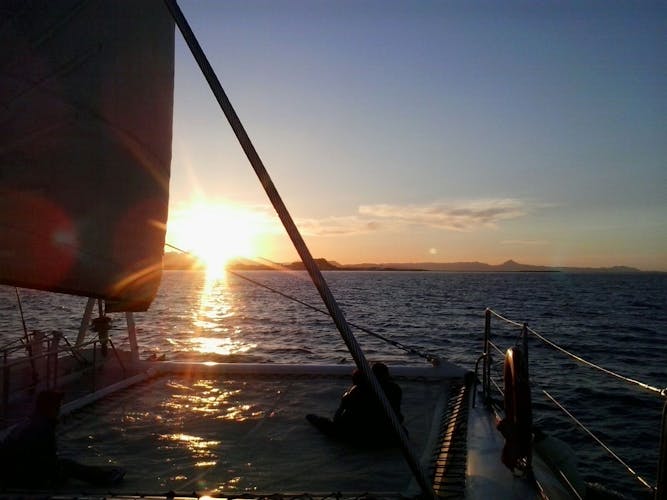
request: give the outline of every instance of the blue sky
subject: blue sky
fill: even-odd
[[[256,1],[183,1],[179,2],[313,254],[341,262],[483,261],[495,264],[511,258],[531,264],[589,266],[628,265],[650,270],[667,270],[667,4],[648,2],[534,2]],[[173,222],[167,240],[188,247],[176,228],[194,201],[231,206],[254,214],[256,249],[259,256],[281,261],[297,258],[270,213],[266,198],[179,34],[177,38],[175,111],[170,213]],[[222,221],[215,231],[229,233]]]

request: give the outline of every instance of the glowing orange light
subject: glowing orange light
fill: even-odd
[[[196,256],[205,264],[208,276],[216,278],[222,275],[226,266],[230,260],[241,257],[252,258],[257,254],[259,237],[266,223],[261,215],[231,204],[222,202],[218,203],[199,202],[184,209],[176,210],[170,216],[168,228],[168,242],[174,245],[192,252]]]

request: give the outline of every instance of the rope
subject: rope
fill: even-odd
[[[19,310],[23,328],[24,334],[24,340],[25,346],[28,356],[30,362],[31,372],[33,383],[37,383],[38,379],[39,379],[33,356],[32,346],[29,337],[22,306],[22,302],[20,296],[19,291],[17,287],[15,287],[15,291]]]
[[[491,341],[489,341],[488,344],[502,357],[506,356],[505,355],[505,353],[496,345]]]
[[[546,396],[550,400],[585,432],[591,437],[612,457],[625,467],[629,473],[646,487],[653,491],[656,489],[640,476],[625,462],[602,441],[587,428],[571,413],[544,389],[542,391]]]
[[[667,397],[667,388],[661,389],[652,386],[637,380],[624,376],[586,360],[570,352],[544,337],[534,330],[526,326],[527,331],[549,346],[576,361],[591,368],[595,369],[625,382],[639,387],[643,389],[657,394],[662,397]],[[502,320],[517,327],[523,328],[525,325],[512,321],[489,309],[490,313]]]
[[[501,315],[490,309],[486,309],[491,314],[504,321],[520,328],[523,328],[524,325],[504,317]]]
[[[22,337],[7,342],[0,347],[0,351],[5,351],[12,352],[21,349],[21,350],[25,349],[25,339]]]
[[[80,362],[83,363],[87,363],[87,361],[84,356],[80,354],[79,350],[75,349],[74,348],[71,344],[69,340],[65,336],[61,334],[61,337],[64,341],[71,355],[75,358]]]
[[[540,340],[551,347],[559,351],[573,359],[585,365],[611,376],[628,383],[633,384],[643,389],[656,393],[661,396],[665,397],[667,389],[659,389],[637,380],[621,375],[582,358],[568,351],[542,336],[531,328],[527,328],[529,332],[535,336]]]

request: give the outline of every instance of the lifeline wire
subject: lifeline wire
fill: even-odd
[[[527,331],[528,331],[544,343],[566,355],[578,362],[628,383],[635,385],[641,388],[658,394],[663,397],[667,397],[667,388],[661,389],[654,387],[640,381],[621,375],[584,359],[570,352],[544,337],[531,328],[526,326]],[[488,309],[489,312],[498,318],[510,324],[523,328],[524,325],[508,319],[493,311]]]
[[[625,462],[602,441],[596,436],[571,413],[565,408],[553,397],[544,389],[541,391],[560,409],[572,419],[578,426],[598,443],[602,448],[627,469],[629,473],[649,489],[653,490],[656,489],[640,476]]]
[[[570,353],[523,324],[510,320],[491,310],[487,309],[493,315],[509,324],[526,329],[540,340],[577,361],[627,382],[633,383],[641,387],[664,395],[664,392],[640,382],[622,376],[587,361],[580,357]],[[631,475],[649,489],[654,491],[655,487],[651,485],[637,473],[612,450],[549,393],[545,389],[541,389],[545,396],[573,421],[576,425],[592,438],[613,458],[626,468]],[[497,389],[502,393],[502,390],[492,380]],[[490,344],[494,347],[497,346]]]

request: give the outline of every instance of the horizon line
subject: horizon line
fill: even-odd
[[[315,261],[323,261],[333,267],[383,267],[434,266],[475,266],[496,268],[514,266],[528,268],[541,268],[547,270],[564,270],[568,269],[575,270],[625,270],[629,272],[658,273],[666,273],[667,269],[645,269],[625,264],[620,264],[596,266],[590,265],[553,265],[521,263],[513,259],[509,259],[497,264],[474,260],[466,261],[433,261],[429,260],[415,261],[399,261],[342,263],[336,260],[322,257],[316,257]],[[271,263],[283,266],[291,266],[302,263],[299,259],[286,262],[280,262],[262,258],[236,257],[230,260],[231,265],[243,265],[243,260],[258,266],[267,266]],[[186,258],[201,260],[195,254],[184,253],[173,251],[169,251],[164,254],[180,255]]]

